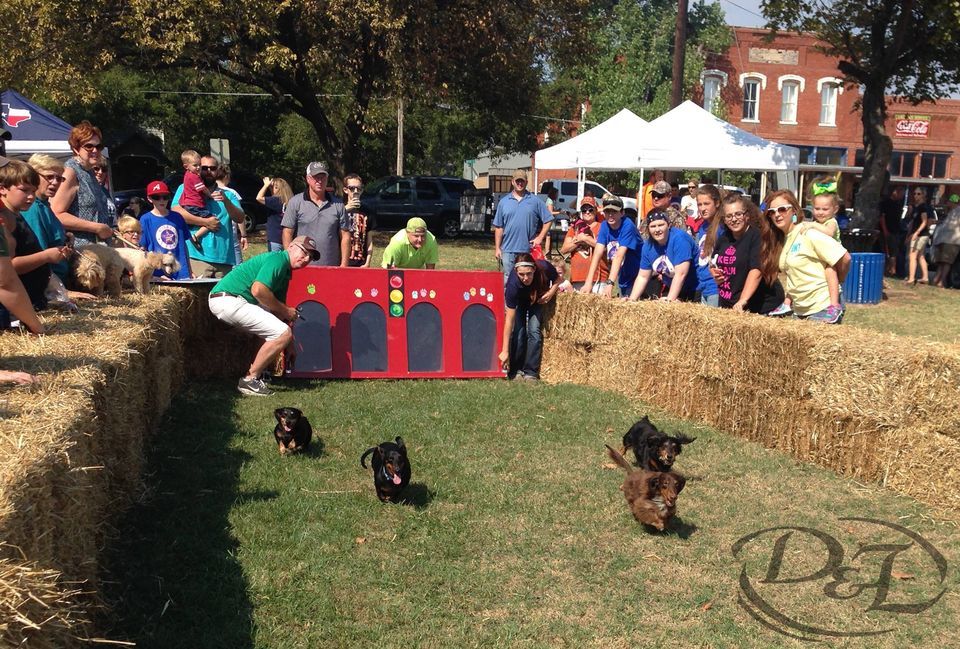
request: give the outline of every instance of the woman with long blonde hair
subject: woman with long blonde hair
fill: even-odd
[[[262,187],[256,197],[257,201],[267,207],[269,211],[266,223],[268,252],[283,250],[281,222],[287,204],[294,195],[288,182],[281,178],[264,177]],[[270,195],[266,194],[270,189]]]

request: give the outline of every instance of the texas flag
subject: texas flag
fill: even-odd
[[[31,119],[31,113],[29,109],[13,108],[7,103],[2,103],[2,120],[5,125],[10,128],[16,128],[23,122]]]

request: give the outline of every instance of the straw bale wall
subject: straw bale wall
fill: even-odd
[[[48,335],[40,338],[10,334],[0,335],[0,353],[3,369],[28,371],[40,376],[42,382],[35,388],[0,386],[0,646],[63,647],[88,644],[92,617],[100,605],[97,595],[99,555],[111,522],[132,501],[139,489],[146,441],[187,376],[237,376],[249,366],[256,340],[237,334],[214,319],[206,307],[207,287],[164,288],[143,297],[132,295],[83,307],[78,315],[46,315]]]
[[[776,320],[695,305],[652,302],[630,303],[587,296],[560,295],[546,323],[542,375],[545,380],[593,385],[653,404],[677,416],[703,421],[726,433],[743,437],[862,481],[878,482],[928,504],[951,518],[960,515],[960,363],[957,349],[845,326],[829,327],[807,322]]]

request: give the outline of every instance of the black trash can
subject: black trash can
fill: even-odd
[[[840,238],[843,246],[851,253],[866,253],[873,252],[875,244],[880,234],[880,230],[865,230],[856,229],[840,233]]]

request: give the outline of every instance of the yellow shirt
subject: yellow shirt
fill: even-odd
[[[785,291],[786,295],[791,298],[793,311],[798,315],[809,315],[826,309],[830,304],[829,293],[824,271],[825,266],[834,266],[844,255],[846,251],[841,244],[821,232],[812,229],[800,235],[801,227],[795,226],[787,236],[779,261],[779,270],[786,276]]]

